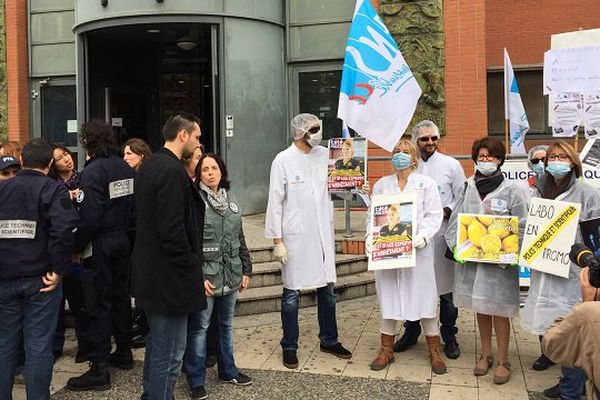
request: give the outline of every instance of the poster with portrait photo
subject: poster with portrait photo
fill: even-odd
[[[368,262],[368,270],[375,270],[416,267],[416,252],[412,243],[413,234],[417,231],[417,223],[416,202],[419,195],[415,192],[409,191],[407,192],[373,196],[370,211],[370,231],[372,235],[371,250]]]
[[[367,174],[367,142],[365,138],[333,138],[329,140],[328,186],[329,191],[351,190],[362,186],[365,182]]]

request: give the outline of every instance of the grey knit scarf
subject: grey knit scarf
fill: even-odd
[[[206,193],[208,201],[213,209],[220,215],[224,215],[225,211],[229,208],[229,204],[228,200],[227,191],[223,188],[218,189],[217,192],[214,192],[206,185],[203,182],[199,181],[199,185],[200,189]]]

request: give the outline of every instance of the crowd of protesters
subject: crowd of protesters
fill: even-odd
[[[226,165],[218,155],[202,151],[200,120],[192,114],[178,113],[168,118],[162,129],[164,144],[154,155],[145,141],[134,137],[119,148],[111,127],[98,119],[82,124],[80,142],[86,153],[85,167],[77,169],[75,158],[65,146],[34,138],[23,146],[11,141],[0,146],[0,324],[0,398],[10,399],[15,375],[22,370],[29,399],[49,399],[53,362],[63,354],[66,303],[74,318],[77,343],[76,362],[90,362],[90,370],[67,381],[67,388],[74,391],[105,390],[111,388],[111,368],[133,369],[132,348],[145,347],[142,399],[171,400],[181,370],[186,374],[191,399],[207,399],[206,369],[217,363],[219,381],[242,386],[253,384],[252,378],[238,369],[234,360],[232,320],[238,295],[250,285],[252,265],[242,226],[242,208],[232,194]],[[373,195],[415,191],[418,229],[409,234],[416,252],[416,267],[375,272],[377,295],[381,310],[380,347],[370,367],[374,370],[384,369],[402,352],[416,345],[423,326],[433,373],[447,373],[445,358],[460,358],[457,323],[458,307],[472,310],[477,317],[482,350],[472,374],[483,377],[494,366],[493,382],[500,385],[510,381],[511,365],[508,356],[511,319],[520,315],[523,328],[541,337],[544,351],[531,367],[543,371],[558,361],[563,368],[560,383],[545,392],[548,396],[573,400],[582,396],[587,378],[598,387],[597,358],[582,350],[574,338],[585,334],[592,348],[591,330],[581,328],[583,319],[597,327],[597,306],[577,306],[578,302],[599,300],[597,290],[589,285],[588,272],[571,263],[569,279],[534,271],[525,308],[519,311],[518,266],[463,262],[455,250],[458,213],[518,216],[521,239],[530,198],[565,200],[582,204],[581,219],[600,217],[600,193],[581,180],[582,168],[576,150],[564,141],[530,149],[527,162],[534,174],[524,187],[508,181],[500,171],[507,155],[503,143],[489,136],[473,142],[474,175],[467,179],[458,161],[438,151],[439,129],[432,121],[422,121],[414,127],[411,138],[399,140],[392,153],[393,174],[380,179],[373,187]],[[290,121],[293,143],[272,162],[266,220],[266,237],[274,240],[273,258],[282,264],[282,364],[291,369],[298,368],[298,311],[300,290],[317,289],[320,351],[348,360],[353,354],[338,341],[334,287],[336,281],[332,202],[327,187],[328,150],[323,147],[319,119],[311,114],[299,114]],[[404,334],[395,342],[398,321],[404,322]],[[492,331],[497,341],[497,359],[492,353]],[[368,226],[367,253],[371,250],[372,233]],[[555,319],[566,316],[565,322],[552,326]]]

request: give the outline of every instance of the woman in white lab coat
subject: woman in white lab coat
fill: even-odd
[[[494,383],[501,384],[508,382],[510,378],[510,364],[508,360],[508,350],[510,335],[510,319],[519,315],[519,286],[517,265],[464,262],[459,261],[456,267],[454,294],[454,302],[457,307],[470,309],[476,313],[481,341],[482,355],[474,369],[474,376],[484,376],[493,364],[492,349],[492,329],[495,330],[498,352],[498,365],[494,375]],[[451,216],[445,237],[449,248],[455,248],[457,243],[458,213],[515,216],[519,218],[519,242],[522,236],[527,210],[527,205],[524,191],[515,184],[505,179],[500,169],[506,155],[504,145],[494,137],[485,137],[474,142],[472,148],[472,159],[476,164],[476,174],[467,180],[467,185],[463,195]]]
[[[412,231],[413,245],[416,249],[416,267],[375,271],[377,293],[381,314],[381,346],[375,359],[371,364],[372,370],[381,370],[394,361],[393,344],[397,321],[408,320],[421,320],[426,334],[432,368],[436,374],[446,373],[446,365],[440,349],[439,322],[437,315],[437,307],[438,295],[435,280],[433,247],[431,241],[441,225],[443,217],[443,211],[436,183],[430,178],[415,172],[418,160],[416,147],[408,140],[402,138],[394,148],[392,160],[396,173],[382,178],[375,183],[372,194],[390,194],[408,191],[418,192],[417,211],[417,232]]]

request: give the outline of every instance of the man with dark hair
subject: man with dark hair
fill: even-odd
[[[71,249],[74,241],[73,232],[79,220],[65,187],[46,176],[52,163],[52,147],[41,139],[34,139],[24,146],[22,154],[23,168],[15,177],[0,182],[0,268],[0,362],[0,399],[11,399],[14,376],[22,341],[25,346],[25,367],[24,374],[28,399],[49,399],[53,364],[52,345],[58,316],[62,290],[59,279],[71,265]]]
[[[173,396],[174,386],[181,369],[183,356],[186,346],[188,316],[206,308],[202,267],[202,237],[204,218],[204,203],[194,188],[180,160],[191,156],[198,146],[201,133],[199,121],[196,117],[186,114],[177,114],[168,118],[163,129],[165,145],[139,168],[136,178],[136,239],[132,256],[134,291],[137,304],[146,312],[150,330],[147,337],[143,384],[144,392],[141,399],[160,400],[170,400]]]
[[[133,365],[131,346],[131,302],[129,294],[129,258],[131,250],[129,234],[133,221],[133,184],[134,172],[118,154],[118,148],[111,128],[102,121],[92,121],[82,126],[81,142],[89,158],[81,174],[79,192],[76,201],[81,221],[75,236],[74,253],[82,253],[83,272],[81,278],[85,307],[81,315],[81,337],[92,368],[81,376],[68,379],[67,388],[77,391],[94,390],[106,390],[110,388],[109,363],[122,369],[131,369]],[[117,346],[115,353],[111,354],[111,329]]]

